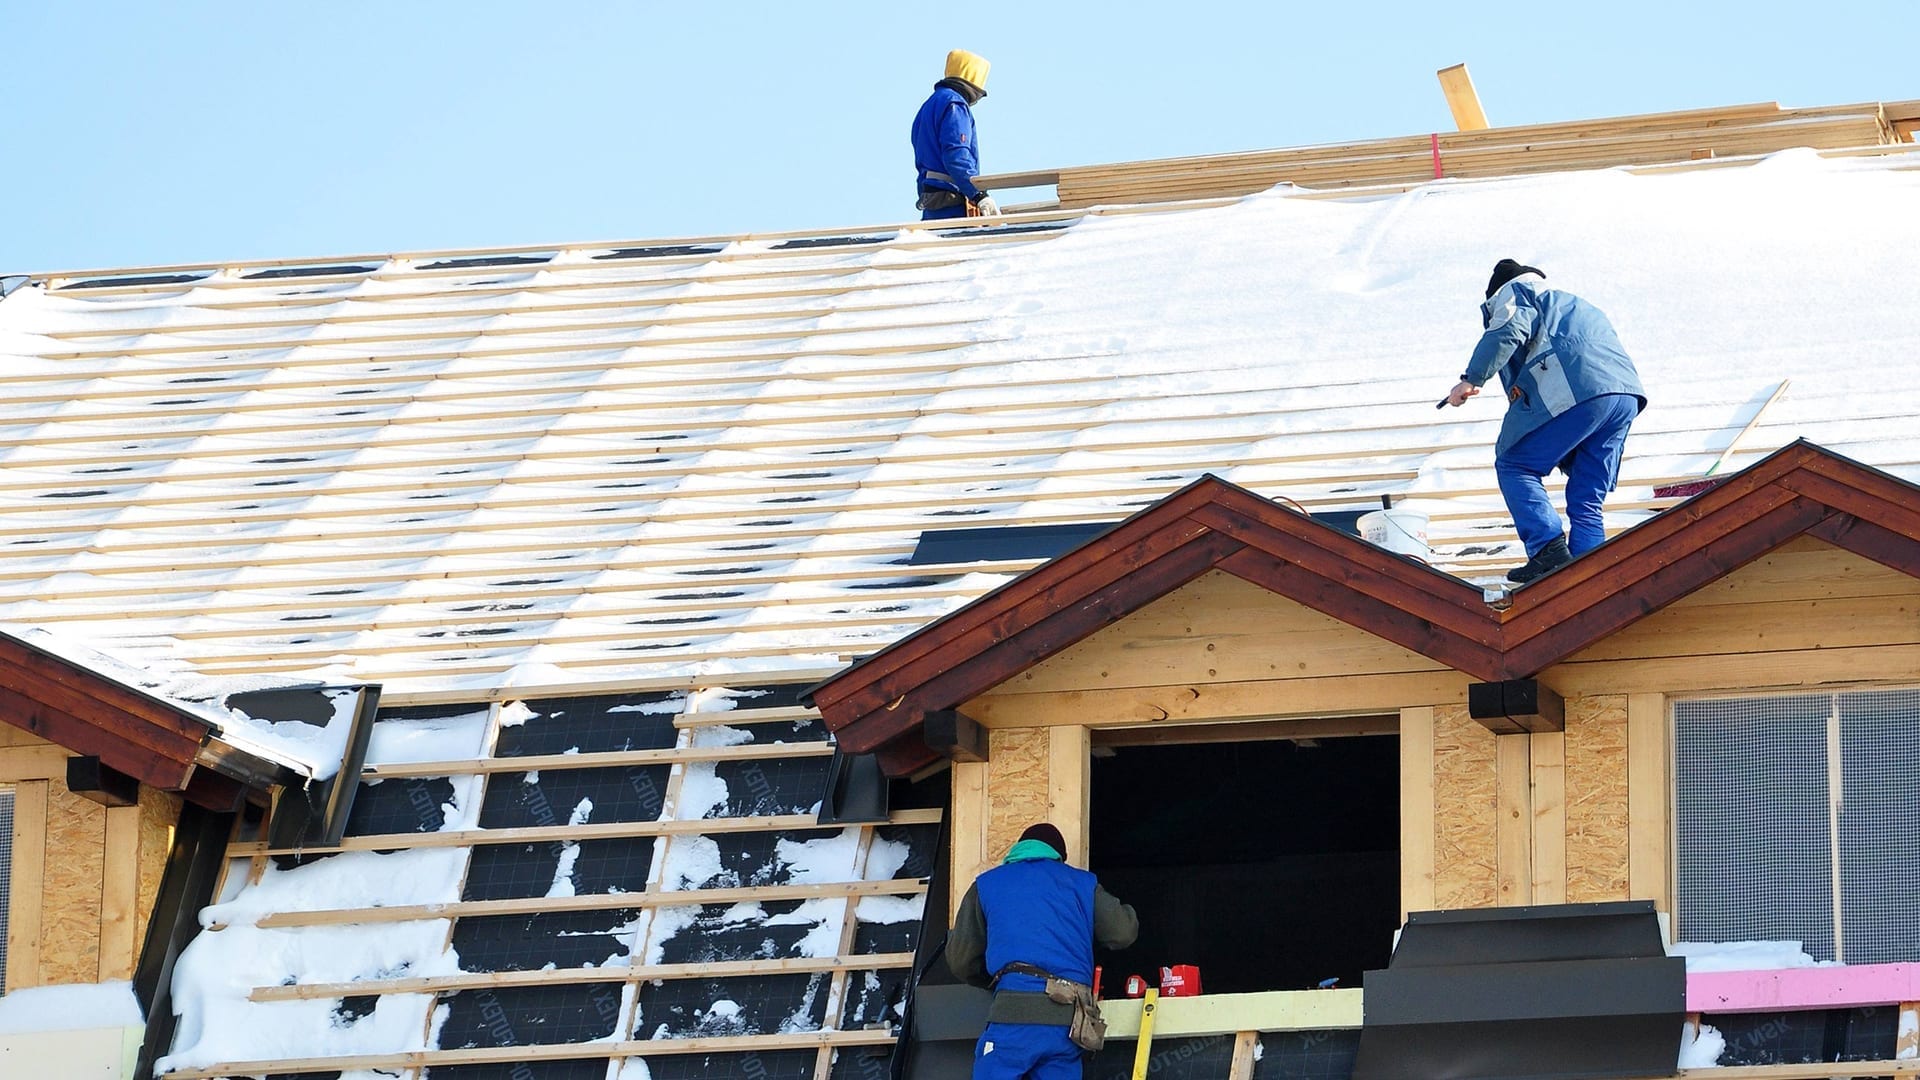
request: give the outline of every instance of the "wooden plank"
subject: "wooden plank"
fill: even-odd
[[[1409,912],[1435,909],[1435,818],[1434,709],[1430,706],[1401,708],[1399,716],[1400,882],[1400,920],[1403,925]]]
[[[988,794],[991,766],[990,762],[956,763],[951,767],[952,803],[950,822],[950,893],[947,908],[950,917],[956,911],[975,877],[989,865],[990,855],[985,845],[990,803]]]
[[[1510,741],[1528,740],[1531,809],[1530,818],[1532,860],[1529,902],[1540,904],[1566,903],[1568,883],[1565,731],[1516,736]]]
[[[1059,828],[1068,850],[1062,853],[1067,862],[1084,867],[1089,857],[1090,778],[1091,748],[1088,728],[1082,725],[1062,725],[1046,728],[1048,763],[1047,798],[1048,820]]]
[[[344,838],[340,845],[268,850],[264,842],[236,843],[227,850],[236,856],[315,855],[351,851],[385,851],[506,844],[540,844],[651,836],[698,835],[821,830],[837,827],[820,825],[815,813],[727,818],[588,823],[575,825],[453,830],[417,833],[371,834]],[[892,811],[887,822],[894,825],[939,823],[942,815],[937,808]]]
[[[1920,645],[1796,650],[1755,654],[1644,659],[1560,664],[1543,671],[1542,679],[1560,688],[1566,696],[1623,693],[1793,689],[1805,687],[1909,680],[1920,667]]]
[[[1629,796],[1629,736],[1626,698],[1618,693],[1570,698],[1567,703],[1567,726],[1564,736],[1566,901],[1576,903],[1619,901],[1631,898],[1629,856],[1630,807]]]
[[[964,703],[962,709],[990,728],[1090,723],[1093,729],[1159,727],[1212,723],[1241,718],[1311,718],[1328,714],[1389,712],[1411,704],[1464,704],[1470,677],[1455,670],[1340,678],[1256,680],[1223,684],[1191,683],[1149,687],[1039,694],[1009,693],[999,688]]]
[[[1631,898],[1654,900],[1657,910],[1673,914],[1672,845],[1671,730],[1665,696],[1656,692],[1628,695],[1628,788],[1630,823],[1629,844]]]
[[[1253,1080],[1255,1068],[1256,1052],[1260,1047],[1259,1033],[1255,1031],[1236,1032],[1234,1049],[1229,1068],[1228,1080]]]
[[[31,780],[42,780],[65,777],[66,760],[73,755],[63,747],[43,742],[37,742],[24,745],[0,747],[0,783],[10,783]],[[10,731],[15,729],[0,727],[0,731]]]
[[[703,747],[680,747],[624,751],[480,758],[452,761],[392,763],[366,766],[361,773],[363,780],[507,773],[560,769],[568,770],[652,764],[780,759],[831,756],[834,746],[827,742],[805,742]]]
[[[1363,1018],[1363,996],[1361,988],[1341,988],[1325,990],[1276,991],[1160,998],[1156,1008],[1152,1032],[1155,1038],[1231,1035],[1244,1031],[1268,1032],[1349,1030],[1361,1027]],[[1143,1001],[1123,998],[1101,1001],[1110,1040],[1132,1039],[1138,1033]]]
[[[263,928],[376,923],[498,915],[513,915],[564,912],[637,910],[670,907],[875,895],[918,895],[926,890],[924,878],[863,882],[752,886],[731,888],[577,895],[573,896],[400,905],[358,909],[324,909],[275,912],[262,917],[257,924]]]
[[[101,982],[131,979],[138,959],[139,941],[136,935],[141,867],[139,847],[142,809],[137,805],[107,808],[105,812],[105,829],[97,977]]]
[[[41,939],[47,845],[49,781],[37,780],[13,784],[14,802],[11,841],[11,867],[6,949],[6,986],[12,991],[41,985]]]
[[[912,966],[913,953],[888,953],[826,957],[787,957],[771,959],[693,963],[463,973],[443,976],[359,980],[334,983],[277,984],[252,989],[248,1000],[259,1002],[326,999],[347,996],[416,993],[442,993],[510,986],[540,986],[594,983],[665,981],[815,972],[889,970]]]
[[[1474,131],[1487,129],[1489,125],[1465,63],[1440,69],[1437,73],[1448,107],[1457,128],[1462,131]]]
[[[1533,902],[1532,885],[1533,880],[1530,735],[1495,736],[1496,802],[1495,851],[1496,855],[1496,903],[1500,906],[1526,905]]]
[[[1186,746],[1284,739],[1314,739],[1386,735],[1400,736],[1402,721],[1398,714],[1381,713],[1349,716],[1317,716],[1294,719],[1237,721],[1214,724],[1187,724],[1089,729],[1090,743],[1096,747],[1148,746],[1181,745]]]

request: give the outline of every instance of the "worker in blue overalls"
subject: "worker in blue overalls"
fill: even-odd
[[[1000,211],[995,201],[973,182],[979,171],[978,141],[971,106],[984,97],[989,61],[964,49],[949,52],[944,75],[917,114],[910,131],[920,192],[916,207],[922,211],[922,220],[998,215]]]
[[[1604,543],[1603,502],[1616,485],[1629,427],[1648,402],[1636,370],[1608,319],[1597,307],[1564,290],[1548,288],[1542,270],[1504,258],[1495,265],[1481,310],[1484,331],[1464,372],[1443,403],[1459,406],[1497,374],[1509,403],[1496,445],[1494,472],[1529,560],[1507,574],[1508,580],[1524,585]],[[1567,533],[1544,488],[1544,477],[1557,467],[1566,473]]]
[[[1064,840],[1056,826],[1042,822],[1027,828],[1000,865],[980,875],[966,892],[945,947],[949,967],[961,981],[995,990],[986,1028],[976,1046],[973,1080],[1081,1080],[1082,1053],[1068,1035],[1074,1006],[1053,1002],[1043,991],[1048,975],[1091,987],[1094,943],[1113,950],[1132,944],[1138,933],[1137,913],[1101,888],[1093,873],[1066,865]]]

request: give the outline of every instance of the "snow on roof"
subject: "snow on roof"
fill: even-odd
[[[1913,353],[1920,154],[1838,159],[1789,150],[1749,166],[1637,175],[1611,170],[1428,184],[1406,192],[1326,200],[1283,188],[1220,205],[1099,210],[990,229],[900,227],[854,234],[42,278],[0,302],[0,618],[81,639],[155,673],[383,683],[390,700],[469,699],[496,688],[832,670],[975,598],[1033,561],[904,566],[924,529],[1118,519],[1207,473],[1314,510],[1379,508],[1383,497],[1429,515],[1433,564],[1467,577],[1499,573],[1520,558],[1490,467],[1501,403],[1489,396],[1436,413],[1479,333],[1478,304],[1492,263],[1517,256],[1610,313],[1650,389],[1608,515],[1619,530],[1668,505],[1652,487],[1704,474],[1782,384],[1721,472],[1801,437],[1899,476],[1920,481],[1920,370]]]

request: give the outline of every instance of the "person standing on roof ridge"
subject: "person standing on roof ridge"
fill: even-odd
[[[956,48],[947,55],[944,76],[917,113],[910,131],[920,194],[915,206],[922,211],[922,220],[999,215],[1000,211],[994,199],[973,182],[980,172],[977,133],[971,107],[985,96],[989,62],[976,54]]]
[[[1081,1046],[1072,1038],[1077,1013],[1089,1007],[1096,1021],[1093,945],[1118,950],[1134,943],[1139,929],[1135,910],[1107,893],[1091,872],[1066,865],[1064,839],[1056,826],[1042,821],[1027,828],[999,866],[982,873],[967,890],[946,943],[947,966],[963,982],[995,991],[985,1030],[976,1044],[972,1080],[1081,1080]],[[1051,982],[1064,994],[1070,991],[1075,1005],[1047,992]]]
[[[1546,286],[1542,270],[1503,258],[1495,265],[1481,309],[1484,331],[1465,370],[1442,404],[1461,405],[1497,373],[1509,402],[1496,445],[1495,468],[1500,490],[1528,555],[1527,563],[1507,573],[1508,580],[1524,585],[1605,542],[1602,508],[1606,495],[1615,488],[1628,429],[1648,402],[1634,365],[1604,312],[1573,294]],[[1566,474],[1567,533],[1544,488],[1544,477],[1557,466]]]

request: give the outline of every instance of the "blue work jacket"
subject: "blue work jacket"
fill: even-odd
[[[1603,311],[1570,293],[1547,288],[1541,275],[1523,274],[1504,285],[1481,306],[1485,330],[1461,379],[1480,387],[1497,374],[1510,401],[1496,445],[1496,456],[1501,455],[1538,427],[1580,403],[1605,394],[1633,394],[1643,410],[1648,402],[1635,368]]]
[[[1034,965],[1059,977],[1087,984],[1092,982],[1096,875],[1051,859],[1032,859],[1002,865],[980,875],[974,885],[988,929],[985,958],[986,973],[992,974],[1017,961]],[[999,981],[1001,989],[1030,991],[1042,989],[1045,981],[1034,976],[1008,974]]]
[[[921,107],[913,122],[911,136],[920,187],[953,191],[969,198],[975,198],[984,193],[972,181],[979,174],[977,133],[969,104],[960,93],[946,85],[937,85],[932,94]]]

